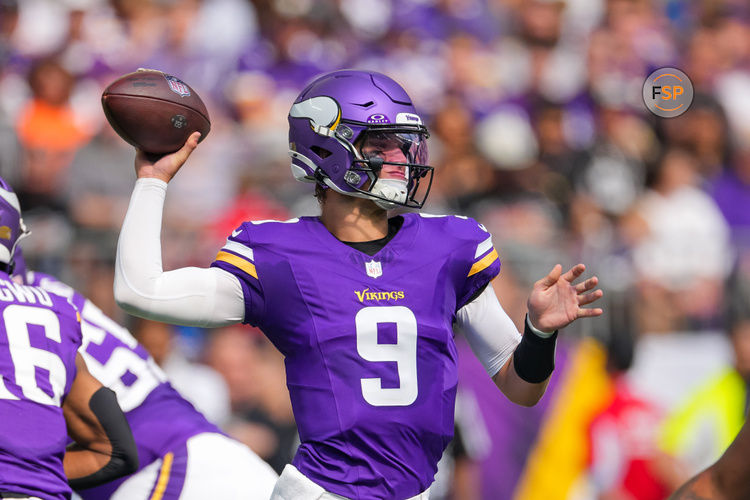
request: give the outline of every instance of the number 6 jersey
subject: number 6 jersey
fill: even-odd
[[[0,272],[0,420],[0,492],[9,492],[47,499],[69,499],[71,491],[63,470],[63,458],[68,439],[66,426],[61,405],[76,375],[75,356],[81,342],[81,329],[77,310],[65,298],[57,297],[38,287],[18,285],[6,274]]]
[[[457,381],[457,362],[452,327],[456,312],[499,273],[500,263],[489,233],[472,218],[405,213],[400,231],[372,257],[337,240],[317,218],[309,217],[280,222],[268,221],[245,223],[232,233],[212,264],[239,277],[245,296],[245,322],[259,326],[285,357],[288,386],[301,441],[293,463],[303,474],[329,491],[350,498],[409,498],[427,489],[433,481],[437,463],[453,434],[454,405]]]

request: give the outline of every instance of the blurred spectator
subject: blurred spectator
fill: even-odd
[[[229,396],[227,386],[221,376],[208,366],[189,361],[180,350],[176,341],[176,334],[172,325],[143,319],[138,319],[133,330],[134,336],[148,351],[157,363],[167,375],[171,384],[181,395],[195,406],[210,421],[220,426],[226,425],[230,415]]]
[[[73,221],[84,230],[96,231],[100,237],[116,238],[128,203],[132,185],[136,179],[131,164],[135,156],[133,148],[120,139],[110,127],[105,127],[84,147],[78,151],[71,165],[67,180],[66,199],[69,213]],[[113,248],[110,242],[107,248]]]
[[[632,330],[626,326],[614,331],[607,343],[607,371],[611,378],[611,394],[606,404],[590,423],[589,432],[590,447],[589,456],[589,476],[596,498],[603,500],[631,499],[636,500],[662,500],[689,476],[672,456],[658,449],[658,433],[662,417],[660,408],[637,393],[624,375],[632,363],[635,339]]]
[[[259,189],[258,185],[263,185],[262,181],[257,183],[252,177],[244,177],[239,182],[238,193],[226,210],[210,227],[216,238],[214,248],[221,244],[223,238],[241,225],[244,221],[273,220],[284,220],[289,218],[288,212],[284,206],[277,202]]]
[[[746,261],[750,246],[750,146],[741,146],[736,152],[732,163],[717,177],[709,188],[712,196],[725,218],[731,230],[733,243]]]
[[[65,209],[61,197],[70,165],[77,149],[86,142],[90,134],[85,125],[79,122],[68,102],[74,83],[72,76],[55,60],[45,59],[35,64],[29,74],[29,85],[34,96],[22,112],[16,125],[18,133],[23,149],[23,163],[20,183],[17,190],[21,201],[26,210],[41,206]]]
[[[228,385],[233,417],[225,428],[229,434],[247,445],[279,472],[283,469],[285,464],[290,463],[298,444],[298,438],[287,390],[283,358],[264,336],[254,329],[237,325],[217,330],[211,336],[206,356],[208,363],[224,377]]]
[[[669,326],[667,330],[689,329],[713,325],[719,314],[724,282],[731,268],[732,256],[728,226],[713,200],[701,188],[695,159],[684,151],[674,149],[666,152],[657,167],[651,189],[640,199],[636,210],[643,223],[640,236],[634,231],[633,259],[643,298],[638,314],[648,323],[667,314],[678,314],[677,323]],[[649,333],[658,330],[645,324],[640,330]]]
[[[708,466],[720,456],[733,440],[747,418],[748,412],[748,388],[750,384],[750,312],[746,286],[741,301],[737,301],[730,310],[729,333],[734,355],[734,363],[715,374],[703,384],[695,389],[669,417],[664,424],[662,443],[665,450],[681,459],[687,465],[690,476]]]
[[[17,0],[5,0],[0,5],[0,65],[4,67],[8,62],[12,55],[13,48],[11,39],[18,26],[19,18],[19,6]]]

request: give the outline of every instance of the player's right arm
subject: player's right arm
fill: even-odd
[[[529,311],[525,323],[524,336],[519,336],[512,322],[500,305],[490,284],[476,297],[457,311],[457,322],[464,332],[471,347],[499,389],[514,403],[525,406],[533,406],[539,401],[545,392],[554,364],[557,330],[582,317],[596,316],[602,313],[601,309],[589,309],[581,307],[597,301],[602,295],[601,290],[591,291],[599,281],[595,276],[575,285],[574,281],[581,276],[585,269],[583,265],[576,265],[563,275],[561,266],[557,265],[547,276],[536,282],[528,301]],[[536,330],[535,324],[541,325],[549,331]]]
[[[76,367],[77,373],[62,407],[69,435],[76,442],[66,450],[63,462],[65,472],[71,486],[75,489],[85,489],[105,483],[136,471],[138,467],[138,457],[135,442],[127,421],[117,402],[114,392],[105,387],[89,373],[81,355],[76,354]]]
[[[171,323],[207,327],[224,326],[242,321],[245,313],[244,295],[239,280],[231,274],[219,268],[185,268],[164,272],[161,259],[161,226],[163,206],[168,183],[195,148],[200,135],[196,132],[190,136],[184,147],[175,153],[162,157],[154,162],[142,152],[138,152],[135,163],[136,173],[138,178],[119,237],[116,260],[114,290],[115,298],[120,306],[129,313],[142,317]]]

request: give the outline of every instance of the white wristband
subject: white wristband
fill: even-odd
[[[538,329],[531,323],[528,313],[526,316],[526,323],[529,328],[533,333],[542,338],[550,338],[556,332],[546,332]]]

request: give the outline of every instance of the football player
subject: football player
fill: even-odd
[[[97,380],[114,391],[135,438],[140,465],[135,474],[92,488],[93,483],[76,483],[76,491],[84,499],[109,499],[146,500],[158,493],[158,498],[202,499],[209,498],[267,500],[278,477],[271,467],[244,445],[229,438],[211,423],[174,389],[153,359],[128,331],[111,319],[80,293],[49,275],[28,270],[19,247],[15,247],[13,279],[66,299],[80,311],[81,323],[77,341],[81,360]],[[23,224],[18,212],[12,212],[0,203],[0,218],[19,225]],[[0,198],[15,196],[0,178]]]
[[[27,234],[20,217],[18,198],[0,178],[0,327],[0,481],[0,498],[20,498],[67,499],[71,494],[71,487],[92,487],[133,472],[137,468],[138,456],[131,431],[112,391],[106,388],[90,375],[82,358],[77,352],[81,342],[81,329],[78,311],[64,298],[50,294],[42,288],[15,283],[10,276],[14,250],[18,240]],[[67,449],[68,434],[76,441]]]
[[[250,221],[233,231],[209,268],[185,268],[164,272],[161,265],[160,226],[167,185],[197,145],[198,133],[192,135],[181,150],[154,161],[140,151],[135,158],[137,181],[121,231],[116,261],[115,298],[130,313],[163,321],[200,326],[219,326],[241,321],[259,327],[285,356],[288,386],[301,441],[296,457],[282,472],[272,499],[364,498],[427,498],[441,454],[452,437],[457,371],[453,323],[464,329],[475,352],[501,391],[515,403],[533,406],[543,394],[553,368],[557,330],[577,319],[603,314],[600,308],[583,308],[601,297],[596,276],[574,285],[585,269],[582,263],[563,273],[560,264],[532,287],[523,337],[503,311],[489,282],[499,273],[500,262],[491,237],[482,225],[467,217],[407,213],[389,218],[387,210],[398,207],[421,208],[432,180],[432,167],[427,165],[427,131],[406,92],[395,81],[380,73],[347,70],[324,74],[306,87],[292,105],[288,118],[292,173],[298,180],[315,184],[322,215],[281,221]]]
[[[147,352],[126,329],[111,319],[81,294],[50,275],[30,271],[25,274],[28,282],[57,295],[66,297],[81,310],[83,340],[80,351],[91,374],[106,386],[114,390],[133,431],[141,465],[137,473],[96,488],[76,491],[85,500],[121,499],[133,500],[153,498],[154,492],[159,491],[163,498],[198,499],[208,498],[266,500],[270,495],[278,476],[273,469],[243,444],[226,436],[187,401],[169,383],[166,376]]]

